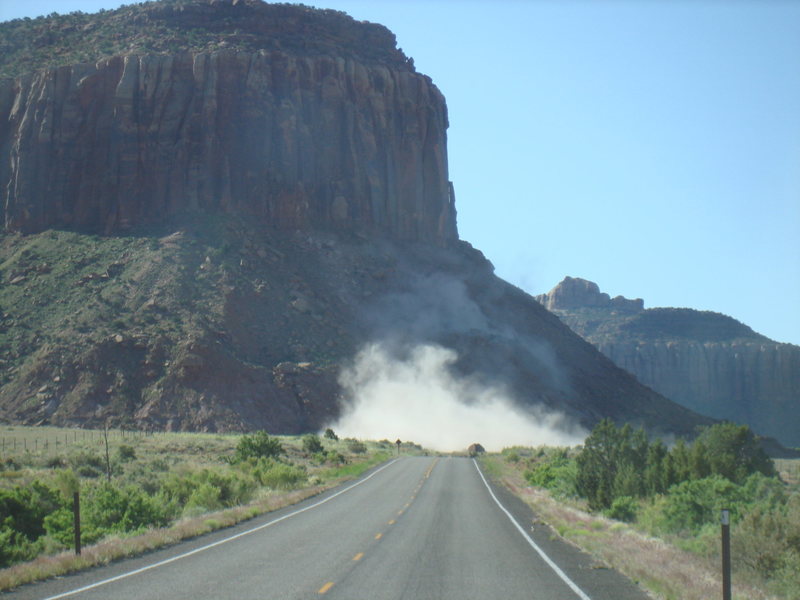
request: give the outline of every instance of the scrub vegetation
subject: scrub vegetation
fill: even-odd
[[[703,429],[691,444],[679,439],[670,449],[661,440],[650,441],[644,432],[604,420],[596,426],[582,447],[572,448],[508,448],[498,457],[488,458],[504,483],[529,502],[540,517],[559,534],[594,554],[597,558],[627,574],[659,598],[699,599],[719,595],[720,509],[730,509],[735,597],[800,599],[800,486],[797,479],[799,461],[783,460],[776,465],[764,453],[748,427],[725,423]]]
[[[356,475],[391,456],[391,443],[359,442],[358,452],[350,449],[357,441],[305,436],[272,436],[262,431],[244,435],[120,432],[86,432],[81,430],[4,426],[0,430],[4,450],[0,462],[0,590],[41,578],[130,555],[217,529],[309,497]],[[87,547],[80,558],[70,555],[74,540],[72,503],[74,491],[80,494],[82,544]]]

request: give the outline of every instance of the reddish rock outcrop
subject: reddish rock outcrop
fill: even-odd
[[[448,177],[446,143],[447,114],[444,99],[430,79],[409,69],[334,55],[301,55],[276,50],[249,52],[223,50],[199,54],[115,56],[92,65],[63,66],[0,82],[0,176],[2,219],[7,231],[35,232],[54,227],[104,233],[119,232],[143,223],[158,222],[183,210],[204,209],[244,213],[285,229],[314,227],[353,228],[382,232],[394,238],[444,243],[457,238],[454,202]]]

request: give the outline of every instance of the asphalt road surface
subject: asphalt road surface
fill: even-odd
[[[545,527],[531,528],[532,516],[528,508],[502,488],[488,485],[475,462],[465,458],[405,457],[379,467],[360,480],[294,506],[228,529],[137,558],[19,589],[0,597],[18,599],[73,598],[85,600],[214,599],[432,600],[502,599],[571,600],[646,600],[647,596],[629,581],[612,570],[601,568],[588,556],[555,539]]]

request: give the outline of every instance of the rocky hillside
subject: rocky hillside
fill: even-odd
[[[540,302],[621,367],[634,374],[640,381],[680,404],[705,415],[749,424],[756,432],[776,438],[787,446],[800,446],[800,346],[774,342],[732,318],[718,313],[688,309],[662,308],[645,309],[641,299],[609,298],[594,282],[568,277],[547,294],[536,297]]]
[[[107,418],[130,426],[196,430],[235,430],[264,427],[272,431],[297,432],[317,429],[337,414],[340,391],[336,376],[365,342],[390,339],[398,346],[435,342],[458,351],[457,370],[475,380],[505,386],[525,409],[552,408],[587,426],[606,416],[636,420],[662,430],[688,433],[702,419],[655,394],[613,364],[525,294],[494,276],[490,263],[463,241],[446,248],[329,232],[284,232],[267,229],[239,217],[201,213],[182,217],[176,229],[139,231],[137,235],[103,237],[55,230],[30,235],[6,234],[2,239],[2,292],[0,417],[13,422],[102,424]]]
[[[490,263],[457,236],[453,195],[447,172],[445,100],[428,78],[416,72],[384,27],[355,21],[341,13],[248,0],[179,0],[141,4],[103,13],[11,22],[0,26],[0,44],[9,49],[24,39],[22,53],[1,55],[9,78],[0,81],[0,177],[3,229],[0,246],[0,421],[96,425],[109,421],[130,426],[212,431],[263,428],[276,433],[317,430],[340,409],[339,373],[366,343],[390,340],[399,354],[418,343],[436,342],[459,353],[454,368],[472,382],[502,386],[525,411],[554,410],[587,427],[606,416],[673,433],[688,433],[707,420],[661,397],[615,365],[527,295],[494,276]]]

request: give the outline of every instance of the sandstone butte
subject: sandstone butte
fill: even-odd
[[[12,75],[0,81],[0,276],[3,282],[0,334],[9,343],[0,349],[0,422],[94,426],[110,423],[142,428],[218,431],[257,429],[286,433],[317,430],[338,413],[343,394],[336,375],[365,344],[387,337],[410,344],[435,343],[459,352],[452,369],[474,383],[497,386],[533,416],[556,410],[569,423],[589,427],[605,416],[683,435],[710,421],[667,400],[618,367],[522,291],[499,279],[483,255],[458,238],[453,189],[448,177],[446,134],[448,122],[445,100],[430,78],[417,72],[386,27],[356,21],[340,12],[246,0],[163,0],[92,15],[73,15],[0,25],[0,71]]]
[[[209,52],[168,54],[129,54],[104,58],[95,63],[57,66],[0,81],[0,147],[7,158],[0,163],[0,187],[4,195],[0,215],[7,230],[31,233],[54,227],[111,234],[158,221],[186,209],[223,210],[251,216],[279,228],[352,227],[384,233],[397,239],[446,243],[457,238],[453,192],[448,177],[446,146],[447,112],[443,96],[429,78],[416,72],[395,44],[394,35],[380,25],[346,20],[331,11],[233,1],[152,7],[150,18],[176,22],[184,29],[228,16],[264,37],[266,48],[251,50],[223,49]],[[317,35],[330,42],[308,49],[301,39]]]

